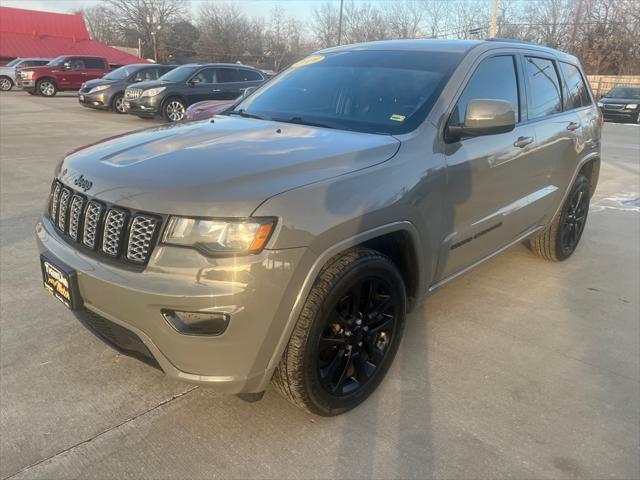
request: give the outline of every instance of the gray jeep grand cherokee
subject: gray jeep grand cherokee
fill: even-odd
[[[47,210],[36,227],[45,287],[104,339],[157,365],[168,375],[258,400],[271,381],[292,402],[319,415],[337,415],[361,403],[380,384],[398,349],[407,313],[426,295],[477,264],[525,239],[534,253],[553,261],[565,260],[574,252],[582,234],[599,173],[601,118],[576,58],[551,49],[509,41],[457,41],[419,40],[371,43],[327,49],[298,62],[259,89],[226,116],[139,131],[73,151],[57,167]]]

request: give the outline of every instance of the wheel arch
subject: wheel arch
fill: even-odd
[[[578,172],[578,175],[583,175],[589,180],[590,186],[590,197],[593,197],[598,183],[600,168],[600,164],[601,162],[600,157],[593,157],[582,164]]]
[[[173,93],[171,94],[166,96],[163,100],[161,104],[161,110],[164,111],[164,109],[168,102],[174,99],[178,99],[182,101],[185,105],[185,109],[186,108],[190,105],[189,104],[185,97],[181,94],[177,93]]]
[[[46,80],[51,81],[58,89],[58,84],[55,78],[56,77],[48,76],[42,76],[35,81],[36,86],[37,85],[41,82]]]
[[[6,75],[0,75],[0,79],[6,79],[10,81],[12,85],[15,85],[15,82],[10,76]]]
[[[115,101],[118,96],[121,95],[122,95],[124,99],[124,89],[123,91],[119,91],[115,93],[112,95],[109,103],[111,108],[113,109],[115,106]]]

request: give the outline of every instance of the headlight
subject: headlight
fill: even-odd
[[[632,103],[633,104],[628,104],[626,105],[626,109],[636,109],[638,106],[638,104]]]
[[[603,103],[601,102],[597,102],[597,106],[601,108],[603,107]]]
[[[88,92],[90,93],[94,93],[108,89],[111,86],[109,85],[102,85],[94,87]]]
[[[34,73],[33,71],[23,71],[25,70],[21,71],[21,74],[24,78],[31,79]]]
[[[276,221],[271,218],[240,219],[236,220],[216,219],[203,219],[179,217],[171,217],[164,235],[163,242],[168,244],[194,247],[209,255],[232,254],[240,254],[259,253],[264,247],[272,234]]]
[[[157,88],[153,88],[148,90],[142,91],[144,92],[140,95],[143,97],[150,97],[155,96],[159,94],[167,88],[165,87],[159,87]]]

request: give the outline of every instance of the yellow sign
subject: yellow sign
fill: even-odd
[[[401,122],[403,122],[404,121],[406,117],[403,115],[393,114],[392,116],[391,114],[390,120]]]
[[[313,55],[315,56],[310,56],[303,59],[297,62],[292,65],[292,68],[297,68],[309,65],[323,61],[325,57],[321,55]]]

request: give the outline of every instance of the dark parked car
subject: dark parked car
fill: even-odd
[[[110,71],[109,65],[106,58],[85,56],[61,56],[52,60],[44,66],[32,67],[20,70],[20,86],[29,93],[48,97],[52,97],[59,91],[78,90],[85,81],[101,77]]]
[[[125,92],[125,99],[128,108],[128,112],[143,118],[152,118],[160,114],[169,122],[181,121],[184,117],[187,107],[197,102],[208,100],[233,100],[240,96],[247,88],[259,86],[267,79],[261,71],[251,67],[234,64],[213,64],[205,65],[189,64],[177,68],[166,74],[156,81],[145,82],[128,87]]]
[[[109,73],[101,78],[88,81],[84,83],[78,93],[78,99],[81,105],[91,108],[107,110],[112,110],[117,113],[127,113],[124,103],[124,94],[126,87],[134,83],[150,81],[154,81],[168,72],[175,68],[175,66],[150,64],[134,64],[121,67]]]
[[[598,104],[604,116],[605,120],[623,120],[635,123],[640,123],[640,86],[616,86],[599,100]]]

